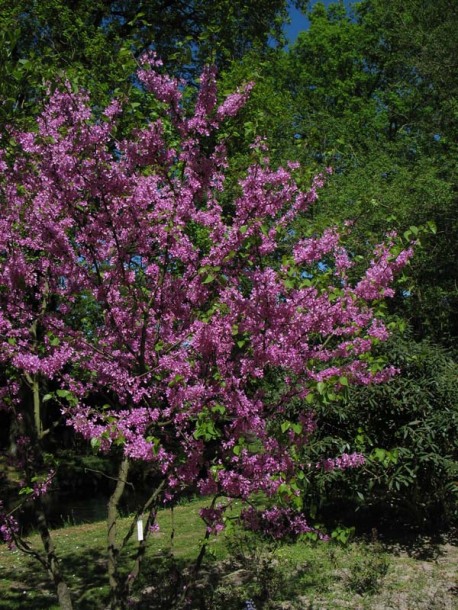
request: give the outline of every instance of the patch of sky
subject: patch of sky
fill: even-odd
[[[131,269],[138,270],[147,268],[143,260],[143,257],[137,254],[133,255],[127,263],[124,263],[124,267],[127,269]]]
[[[286,24],[283,30],[286,38],[289,44],[293,44],[301,32],[308,30],[310,26],[310,22],[306,14],[305,14],[294,6],[291,1],[289,4],[289,11],[290,23]],[[319,3],[323,4],[326,8],[333,4],[343,4],[347,10],[354,4],[355,0],[311,0],[309,6],[309,10],[313,8],[313,6]]]
[[[320,272],[324,272],[328,270],[329,268],[329,266],[325,263],[321,261],[319,262],[318,262],[317,266]]]

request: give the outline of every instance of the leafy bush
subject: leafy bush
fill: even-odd
[[[435,524],[447,525],[457,519],[456,501],[458,497],[458,389],[456,385],[458,366],[446,351],[425,341],[418,343],[408,337],[395,336],[381,350],[399,370],[399,375],[385,385],[350,388],[341,402],[331,410],[324,405],[320,409],[318,426],[319,436],[312,451],[345,451],[350,449],[360,451],[366,455],[366,464],[343,475],[337,470],[327,473],[318,472],[306,485],[307,508],[314,514],[325,506],[345,499],[366,508],[377,508],[384,514],[401,519],[410,524],[426,526],[433,520]]]
[[[250,532],[238,532],[228,540],[228,547],[230,558],[226,564],[225,575],[217,582],[212,594],[209,607],[221,609],[236,610],[253,607],[258,609],[263,608],[267,610],[280,607],[281,601],[293,599],[306,589],[306,581],[310,568],[307,562],[298,563],[293,561],[288,557],[278,553],[279,543],[264,540],[260,537]]]

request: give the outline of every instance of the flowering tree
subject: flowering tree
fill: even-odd
[[[34,504],[45,552],[32,551],[54,578],[62,608],[71,608],[71,598],[59,570],[41,501],[53,476],[43,459],[48,437],[62,419],[99,450],[119,457],[119,477],[108,507],[108,568],[113,608],[121,608],[140,568],[146,541],[139,542],[135,563],[126,581],[118,573],[119,542],[116,537],[116,511],[133,461],[143,462],[155,471],[158,484],[138,514],[147,514],[147,529],[153,525],[157,505],[193,488],[206,496],[248,499],[254,491],[300,500],[293,479],[299,468],[347,468],[361,463],[361,455],[323,456],[322,464],[302,464],[300,455],[313,426],[307,399],[326,384],[338,389],[351,383],[381,382],[394,374],[391,368],[374,367],[368,355],[373,342],[387,338],[387,330],[374,314],[373,301],[392,294],[392,274],[406,262],[412,251],[393,252],[394,236],[378,248],[367,272],[357,283],[348,281],[351,258],[342,246],[336,229],[306,240],[294,232],[294,220],[314,202],[324,177],[316,177],[309,192],[301,192],[295,180],[299,165],[271,169],[261,140],[253,144],[252,161],[231,202],[224,197],[228,161],[218,129],[245,104],[251,84],[218,103],[213,69],[204,70],[193,113],[186,113],[181,83],[160,73],[159,61],[149,55],[137,75],[145,90],[156,96],[163,116],[142,126],[124,140],[116,140],[116,125],[122,107],[116,100],[95,120],[86,94],[65,90],[52,93],[33,133],[16,133],[1,154],[0,283],[0,315],[1,407],[13,414],[16,430],[16,458],[23,475],[22,493]],[[273,507],[261,519],[277,524],[288,517],[294,532],[308,528],[304,519]],[[223,508],[213,501],[202,515],[211,531],[221,528]],[[15,530],[14,518],[4,510],[2,532],[29,553]],[[246,519],[255,524],[256,516],[248,512]]]

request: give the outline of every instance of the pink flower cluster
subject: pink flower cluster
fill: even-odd
[[[319,463],[317,464],[317,468],[321,467],[327,472],[331,471],[335,469],[344,470],[350,468],[356,468],[364,465],[365,461],[365,457],[360,453],[355,452],[351,454],[344,453],[340,456],[335,458],[328,458],[324,459]]]
[[[295,538],[300,535],[310,532],[316,533],[320,539],[327,539],[327,537],[319,532],[314,528],[310,526],[302,513],[295,511],[291,508],[274,506],[265,510],[259,511],[252,507],[242,511],[241,516],[242,521],[248,529],[258,532],[277,540],[288,538]]]
[[[207,526],[207,531],[210,533],[217,534],[224,529],[223,516],[226,508],[222,505],[218,505],[213,508],[204,508],[199,511],[201,517]]]
[[[4,508],[2,501],[0,499],[0,536],[10,549],[14,549],[14,536],[19,530],[19,526],[17,521],[12,515],[7,513]]]
[[[33,487],[32,498],[37,498],[47,493],[54,477],[56,473],[54,469],[47,474],[47,476],[41,479],[34,482]]]

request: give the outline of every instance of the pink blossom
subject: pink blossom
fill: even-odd
[[[228,96],[224,102],[218,107],[217,112],[217,116],[220,121],[227,117],[231,117],[235,116],[246,103],[248,99],[250,91],[252,90],[255,84],[251,82],[247,84],[242,89]]]
[[[274,506],[263,511],[258,511],[253,508],[243,510],[241,515],[244,525],[249,529],[263,533],[275,539],[282,539],[291,537],[295,538],[301,534],[312,532],[318,533],[314,528],[309,525],[302,513],[294,511],[293,509]]]
[[[322,466],[325,471],[331,471],[335,469],[344,470],[350,468],[355,468],[361,466],[365,463],[365,458],[362,454],[358,453],[349,454],[343,453],[342,455],[336,458],[330,458],[324,459],[316,466],[318,467]]]
[[[10,513],[6,512],[2,501],[0,499],[0,536],[7,545],[10,550],[12,550],[16,547],[14,542],[15,536],[19,531],[19,525],[17,521],[14,516]]]

